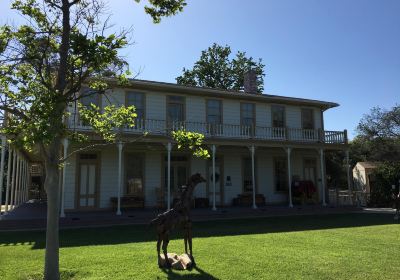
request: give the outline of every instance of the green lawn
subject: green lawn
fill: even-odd
[[[378,214],[336,214],[321,216],[304,216],[280,217],[194,223],[194,254],[198,267],[190,271],[179,272],[159,269],[157,265],[154,230],[145,226],[124,226],[94,229],[67,230],[61,231],[60,263],[63,279],[295,279],[400,279],[400,224],[395,224],[392,215]],[[44,232],[30,232],[12,233],[0,233],[0,279],[40,279],[43,266],[44,252]],[[179,253],[183,252],[183,242],[178,235],[170,242],[169,251]]]

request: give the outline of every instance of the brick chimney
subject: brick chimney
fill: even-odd
[[[256,94],[258,93],[257,80],[257,75],[255,70],[254,69],[250,69],[250,70],[244,73],[244,91],[245,93]]]

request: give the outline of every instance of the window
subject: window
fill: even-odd
[[[143,195],[144,171],[144,163],[142,155],[127,153],[125,160],[125,186],[126,184],[125,193],[128,195]]]
[[[137,119],[142,120],[145,118],[145,97],[143,93],[135,92],[127,92],[126,102],[127,102],[126,106],[135,106],[135,111],[137,115]]]
[[[82,105],[88,109],[91,109],[91,104],[95,105],[98,107],[100,107],[100,99],[101,95],[95,90],[88,88],[84,88],[81,93],[81,97],[79,100],[79,101]],[[86,121],[81,120],[80,122],[82,126],[87,126],[90,124]]]
[[[182,122],[185,120],[184,115],[184,104],[185,100],[184,97],[178,96],[168,96],[167,99],[167,120],[169,124],[173,123],[174,122]]]
[[[241,103],[241,125],[254,127],[255,125],[255,105],[251,103]]]
[[[271,107],[272,115],[272,126],[275,127],[281,128],[285,127],[285,107],[283,106],[276,105]]]
[[[243,191],[246,192],[252,192],[253,188],[252,175],[252,163],[251,158],[245,158],[242,160],[243,168]]]
[[[288,181],[287,164],[287,160],[284,158],[275,158],[274,161],[274,176],[275,190],[278,191],[287,191],[288,189]]]
[[[207,100],[207,123],[210,124],[207,128],[209,130],[208,132],[214,135],[220,133],[222,133],[222,126],[221,128],[222,120],[222,103],[220,100],[210,99],[211,100]]]
[[[216,124],[221,124],[222,122],[222,105],[220,100],[216,100],[212,99],[211,100],[207,100],[207,123]]]
[[[302,124],[302,128],[305,129],[314,129],[314,122],[313,109],[303,109],[301,110]]]

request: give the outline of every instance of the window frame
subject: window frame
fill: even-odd
[[[205,99],[206,111],[206,123],[208,124],[212,122],[209,121],[209,111],[208,102],[213,101],[217,101],[219,103],[219,107],[220,121],[218,124],[223,124],[223,100],[221,99],[207,98]],[[214,123],[212,123],[212,124],[216,124]]]
[[[285,193],[289,191],[288,187],[289,189],[288,182],[289,184],[288,177],[288,161],[286,157],[282,156],[275,156],[277,157],[273,157],[273,180],[274,192],[277,193]],[[284,161],[285,163],[285,182],[286,188],[284,189],[278,189],[277,186],[277,176],[276,172],[277,164],[278,159],[280,161]]]
[[[256,103],[252,102],[240,102],[240,125],[241,127],[246,126],[248,126],[243,123],[243,105],[252,105],[253,109],[252,120],[253,118],[253,123],[250,127],[250,131],[249,132],[250,136],[254,136],[255,135],[256,125]],[[246,134],[242,129],[240,129],[241,133]]]
[[[242,189],[242,194],[247,194],[252,193],[253,189],[253,188],[250,190],[245,190],[245,168],[248,167],[250,168],[250,176],[251,180],[253,180],[252,175],[252,164],[251,162],[252,158],[247,156],[242,156],[241,159],[241,167],[242,183],[241,181]],[[256,183],[255,190],[256,194],[258,193],[258,189],[257,178],[258,180],[257,171],[257,161],[255,157],[254,164],[255,182],[252,182],[252,186],[254,186],[254,183]],[[245,161],[250,161],[250,163],[249,164],[245,164]]]
[[[142,194],[145,198],[145,186],[146,186],[145,182],[146,178],[145,179],[146,169],[145,158],[145,154],[141,153],[126,151],[123,155],[124,161],[123,159],[124,166],[123,164],[124,179],[123,177],[124,182],[124,186],[122,191],[122,195],[127,195],[127,196],[131,195],[135,195],[135,193],[128,193],[128,174],[127,170],[128,166],[128,157],[131,156],[138,158],[140,158],[141,167],[142,191],[141,196]]]
[[[286,106],[278,104],[274,104],[272,105],[271,106],[271,127],[274,128],[285,128],[287,127],[286,120]],[[274,108],[283,108],[283,126],[275,126],[274,123]]]
[[[146,113],[147,115],[146,108],[146,95],[144,92],[138,91],[133,91],[127,90],[129,91],[125,91],[125,106],[131,106],[131,105],[135,106],[135,109],[138,107],[134,104],[128,104],[129,96],[129,94],[138,94],[142,95],[142,102],[143,110],[142,108],[143,114],[142,112],[143,116],[142,118],[137,117],[138,120],[143,119],[141,120],[145,120],[146,118]],[[136,109],[135,112],[136,113],[137,113]]]
[[[181,104],[183,109],[182,111],[183,119],[179,121],[184,122],[186,122],[186,97],[181,95],[167,95],[166,98],[166,121],[168,124],[172,124],[172,122],[169,117],[169,108],[170,104]],[[182,101],[171,101],[170,98],[172,97],[177,97],[182,98]]]
[[[311,130],[315,129],[316,125],[315,127],[315,122],[314,109],[312,108],[307,108],[303,107],[305,108],[301,108],[301,128],[304,129]],[[312,127],[310,128],[304,128],[304,111],[310,111],[311,113],[312,121],[311,119],[312,124]]]

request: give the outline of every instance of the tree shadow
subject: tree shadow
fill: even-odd
[[[201,222],[195,222],[193,226],[194,238],[246,235],[251,234],[263,234],[285,232],[317,230],[340,228],[360,227],[378,225],[397,224],[392,215],[377,213],[353,213],[349,214],[339,214],[296,216],[287,216],[260,218],[229,220],[224,220]],[[111,245],[144,242],[156,242],[156,236],[155,229],[148,226],[140,225],[123,225],[100,228],[68,229],[60,230],[60,247],[73,247],[97,245]],[[24,232],[0,232],[0,246],[11,246],[23,244],[30,245],[32,249],[43,249],[45,246],[45,231],[28,231]],[[182,232],[178,228],[170,239],[175,239],[182,238]]]
[[[206,272],[197,266],[188,271],[195,271],[199,273],[197,274],[182,274],[178,273],[171,269],[162,269],[163,272],[167,275],[168,279],[175,280],[217,280],[220,278],[217,278]]]

